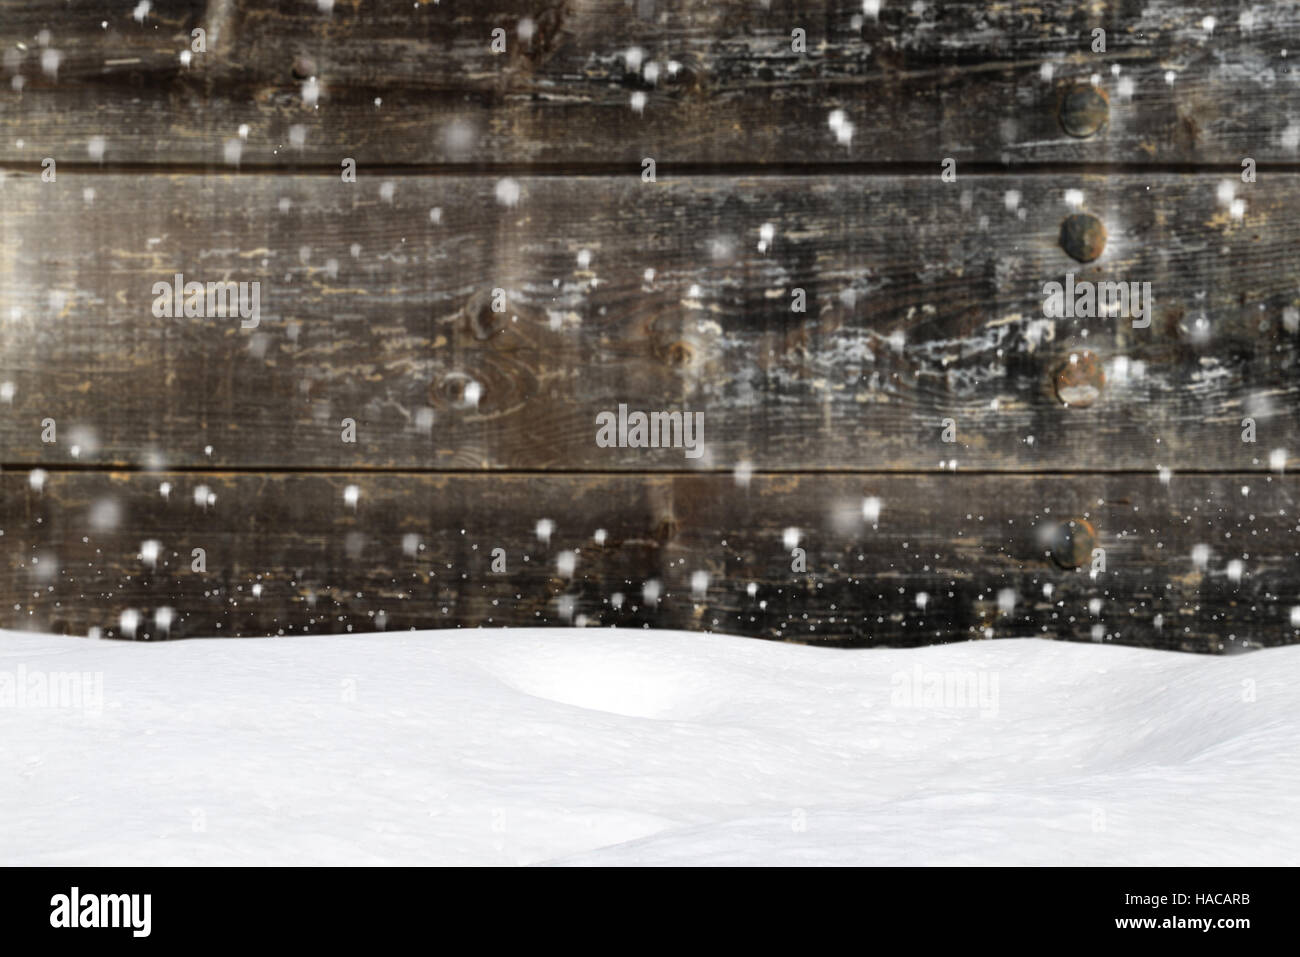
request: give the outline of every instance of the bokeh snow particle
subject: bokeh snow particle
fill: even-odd
[[[711,575],[705,570],[698,570],[692,573],[691,580],[691,585],[693,596],[698,599],[706,597]]]
[[[850,145],[855,129],[854,124],[847,119],[843,110],[837,109],[829,113],[828,124],[836,136],[837,142],[846,146]]]
[[[520,200],[521,191],[519,183],[512,178],[507,177],[498,181],[495,188],[495,195],[498,203],[508,207],[514,207]]]
[[[1204,544],[1198,544],[1193,546],[1192,553],[1192,559],[1194,567],[1201,570],[1205,570],[1208,566],[1210,554],[1209,546]]]
[[[97,531],[108,531],[116,528],[121,520],[121,507],[115,499],[106,498],[96,502],[91,506],[88,517],[91,528]]]
[[[134,609],[126,609],[120,613],[119,622],[119,626],[122,634],[129,638],[135,638],[140,621],[140,615],[138,611]]]
[[[562,577],[569,579],[573,577],[576,567],[577,558],[576,553],[571,550],[565,550],[558,554],[556,560],[557,570]]]
[[[415,414],[415,427],[417,431],[423,434],[431,434],[435,419],[435,413],[433,409],[426,406],[417,410]]]

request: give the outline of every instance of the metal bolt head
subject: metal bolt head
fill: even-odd
[[[1053,531],[1050,547],[1050,553],[1053,561],[1060,567],[1066,569],[1078,568],[1089,562],[1096,544],[1096,531],[1089,522],[1081,518],[1075,518],[1060,523]]]
[[[1104,226],[1096,216],[1088,213],[1077,213],[1069,216],[1062,222],[1059,239],[1061,247],[1066,253],[1079,262],[1089,262],[1098,258],[1104,250],[1107,238],[1107,232]]]
[[[1105,372],[1099,359],[1090,352],[1085,351],[1072,354],[1057,370],[1054,384],[1057,397],[1064,405],[1083,408],[1090,406],[1100,397],[1105,381]]]
[[[1088,85],[1076,87],[1068,91],[1062,99],[1059,112],[1060,123],[1065,132],[1071,136],[1079,138],[1089,137],[1100,131],[1108,123],[1109,105],[1105,95],[1094,87]]]

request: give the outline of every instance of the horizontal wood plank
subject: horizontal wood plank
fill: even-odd
[[[403,176],[344,184],[329,176],[64,175],[53,182],[10,175],[0,191],[0,463],[205,468],[718,469],[1270,470],[1294,464],[1300,447],[1297,242],[1300,175],[1271,175],[1252,185],[1216,176],[1006,177],[701,177],[645,183],[638,177]],[[1045,319],[1044,284],[1067,279],[1149,282],[1154,306],[1147,329],[1122,317]],[[597,443],[597,416],[623,404],[630,410],[703,412],[703,455],[687,458],[683,448],[606,448]],[[194,282],[260,282],[260,320],[253,329],[238,318],[156,317],[154,286],[179,274]],[[1096,214],[1110,235],[1100,259],[1083,265],[1062,251],[1061,228],[1077,207]],[[792,311],[798,289],[806,295],[806,313]],[[494,289],[502,290],[504,313],[493,312]]]
[[[42,161],[226,165],[337,165],[347,156],[366,166],[400,164],[639,163],[648,156],[662,164],[901,162],[934,165],[947,156],[962,162],[1216,163],[1295,162],[1300,138],[1292,113],[1297,75],[1291,68],[1300,4],[1290,1],[1242,7],[1217,0],[1087,5],[1061,0],[990,5],[980,0],[921,4],[851,0],[501,0],[495,3],[316,4],[299,0],[156,0],[141,18],[130,3],[110,13],[85,0],[5,0],[1,5],[0,162],[37,165]],[[1109,122],[1101,132],[1082,138],[1065,133],[1059,114],[1062,98],[1072,87],[1095,83],[1109,101]],[[191,51],[195,28],[206,29],[206,52]],[[492,30],[505,30],[506,52],[492,52]],[[1093,52],[1095,28],[1106,29],[1106,52]],[[806,32],[806,53],[793,50],[793,30]]]
[[[99,473],[0,474],[0,626],[145,638],[319,633],[440,627],[563,625],[687,628],[810,642],[907,645],[981,637],[1038,636],[1215,652],[1296,640],[1296,478],[1176,476],[1167,485],[1154,477],[755,475],[743,483],[723,475],[464,475]],[[200,548],[205,571],[193,569]]]

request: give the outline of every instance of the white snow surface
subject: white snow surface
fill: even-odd
[[[1032,639],[984,641],[904,650],[837,650],[682,632],[580,629],[511,629],[139,643],[0,632],[0,689],[10,679],[0,718],[0,863],[11,865],[202,864],[1075,864],[1300,864],[1300,645],[1222,658]],[[15,682],[52,681],[71,672],[103,681],[100,707],[17,699]],[[946,674],[976,676],[984,702],[904,696]]]

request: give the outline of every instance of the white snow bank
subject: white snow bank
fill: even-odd
[[[1300,646],[1222,658],[1035,640],[997,640],[909,650],[834,650],[677,632],[554,629],[453,631],[357,636],[195,640],[150,645],[0,632],[0,864],[742,863],[935,864],[1300,864]]]

